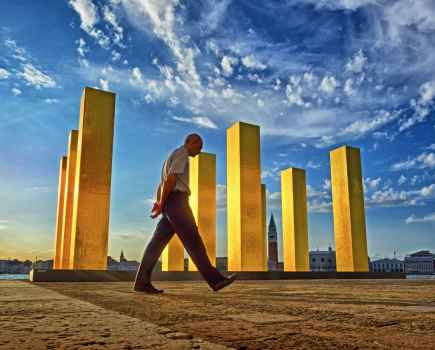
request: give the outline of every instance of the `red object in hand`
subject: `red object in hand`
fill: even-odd
[[[150,217],[154,219],[155,218],[161,214],[162,209],[159,204],[160,203],[154,202]]]

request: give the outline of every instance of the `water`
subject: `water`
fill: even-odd
[[[409,275],[409,274],[405,277],[408,279],[431,279],[435,280],[435,275]]]
[[[27,274],[0,274],[0,280],[29,280],[29,275]]]

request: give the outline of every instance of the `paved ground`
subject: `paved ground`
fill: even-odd
[[[147,337],[159,337],[155,347],[170,346],[170,337],[159,334],[157,326],[164,327],[162,333],[172,331],[169,335],[179,332],[216,344],[243,349],[435,349],[435,280],[294,280],[290,281],[241,281],[218,293],[211,292],[203,282],[155,282],[157,286],[165,289],[165,294],[158,296],[143,295],[131,292],[131,283],[38,283],[38,292],[43,301],[44,291],[52,302],[52,311],[47,314],[41,307],[46,301],[41,302],[38,312],[29,301],[5,307],[8,313],[2,312],[0,329],[5,330],[5,315],[8,322],[7,329],[16,333],[18,325],[22,323],[21,334],[29,339],[43,339],[26,324],[26,315],[42,317],[33,321],[33,328],[42,332],[49,319],[55,320],[49,328],[56,336],[46,332],[53,345],[71,349],[73,345],[62,346],[62,341],[76,345],[80,336],[89,341],[98,342],[102,340],[106,344],[93,344],[94,348],[110,348],[108,339],[117,344],[119,349],[140,340],[142,348],[151,347]],[[75,303],[92,310],[81,315]],[[26,293],[32,288],[29,284],[21,283],[22,293]],[[200,342],[189,340],[188,348],[197,347]],[[0,292],[1,311],[5,309],[3,292]],[[64,339],[58,339],[61,326]],[[54,291],[64,295],[64,299]],[[109,332],[110,337],[102,337]]]
[[[13,281],[0,281],[0,349],[16,350],[62,349],[66,350],[79,349],[166,349],[179,350],[196,349],[223,350],[229,348],[208,343],[184,333],[176,332],[164,327],[160,327],[143,320],[135,318],[77,299],[66,296],[50,290],[33,285],[27,282]],[[94,290],[100,287],[94,284]],[[71,284],[68,288],[75,288]]]

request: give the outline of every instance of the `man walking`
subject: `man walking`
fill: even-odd
[[[173,151],[164,163],[162,170],[161,182],[158,187],[156,195],[157,199],[152,208],[151,217],[155,218],[161,214],[162,216],[145,251],[135,279],[134,290],[138,292],[153,293],[163,293],[151,284],[151,275],[153,268],[165,247],[176,232],[202,276],[213,290],[217,291],[232,283],[236,278],[235,274],[225,277],[212,265],[207,255],[205,247],[200,235],[192,212],[188,202],[188,198],[190,194],[189,183],[189,156],[193,157],[199,154],[203,145],[201,137],[197,134],[189,134],[185,140],[184,145]]]

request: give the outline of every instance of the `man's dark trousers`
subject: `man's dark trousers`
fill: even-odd
[[[162,212],[162,217],[157,225],[151,240],[145,250],[137,273],[134,287],[139,288],[151,282],[151,274],[154,267],[163,250],[175,233],[178,235],[189,255],[192,259],[201,274],[208,284],[212,287],[225,278],[211,263],[207,255],[204,244],[199,234],[197,226],[192,212],[188,202],[188,194],[184,192],[171,192],[167,199]]]

